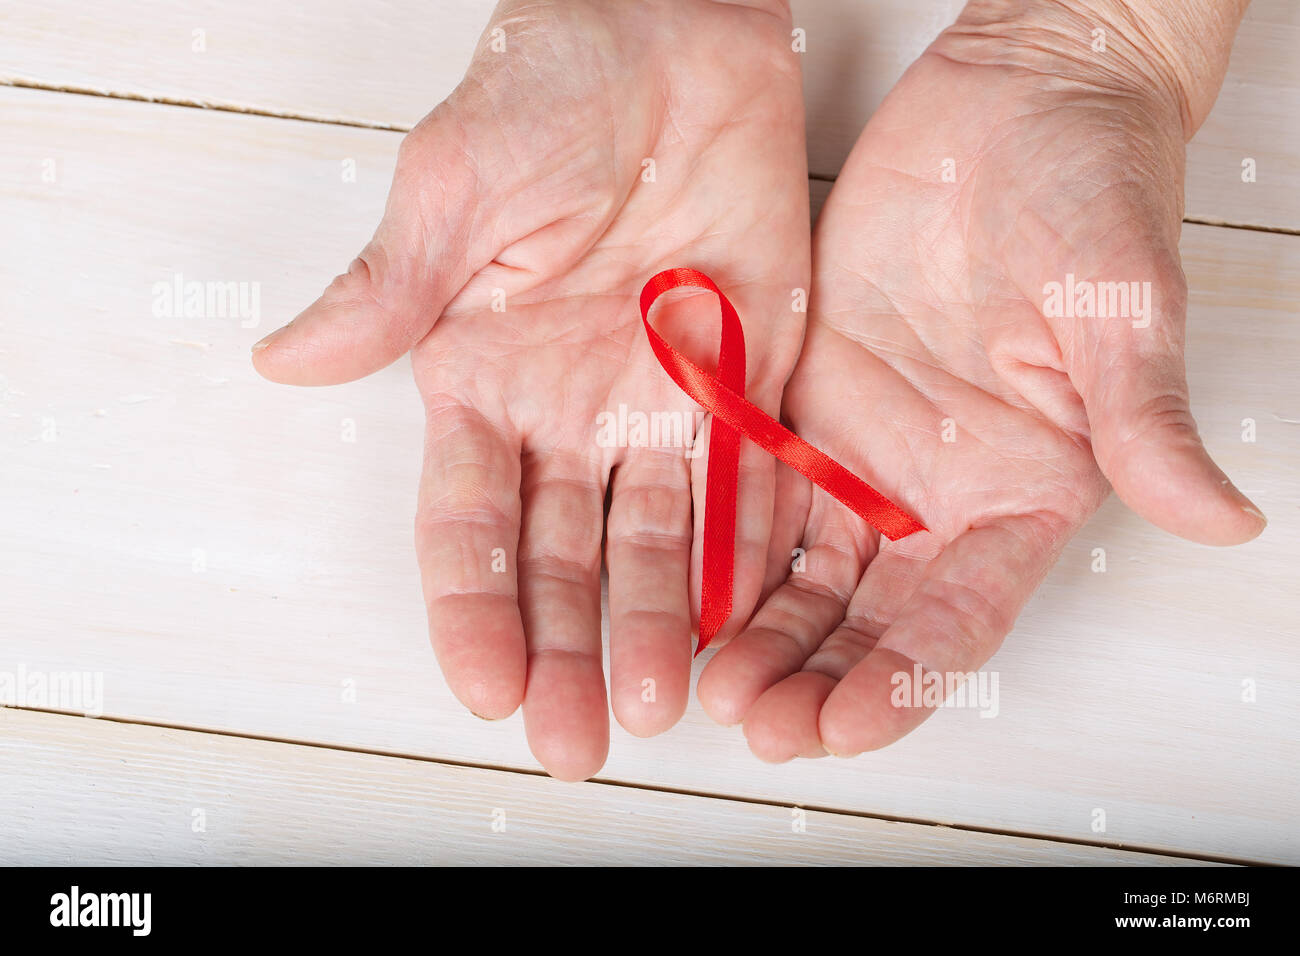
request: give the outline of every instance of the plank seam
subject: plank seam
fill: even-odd
[[[117,91],[107,91],[69,85],[57,85],[11,77],[0,79],[0,86],[15,88],[196,109],[353,128],[405,133],[410,131],[411,127],[397,124],[385,124],[299,113],[224,103],[205,103],[200,101]],[[1183,223],[1204,225],[1241,230],[1300,236],[1300,228],[1241,223],[1205,217],[1184,217]],[[807,177],[811,181],[834,184],[837,176],[810,172]]]
[[[794,806],[811,811],[883,822],[940,828],[989,835],[1033,840],[1050,843],[1107,849],[1131,853],[1240,866],[1277,866],[1270,862],[1107,841],[1096,841],[970,824],[949,823],[923,818],[874,813],[830,806],[789,802],[682,788],[642,784],[610,778],[594,777],[586,782],[599,785],[785,809]],[[81,713],[34,707],[6,707],[11,710],[202,734],[402,760],[408,760],[444,766],[543,777],[547,776],[543,771],[500,765],[273,736],[114,716],[88,717]]]
[[[396,132],[408,133],[411,127],[394,124],[382,124],[342,118],[332,118],[306,113],[298,113],[218,102],[206,103],[199,101],[156,95],[99,90],[87,87],[49,84],[12,77],[0,78],[0,86],[24,89],[187,108],[338,126]]]
[[[1300,236],[1300,228],[1295,228],[1257,224],[1239,223],[1206,217],[1194,217],[1188,216],[1183,219],[1184,224],[1196,224],[1238,230],[1279,234],[1283,235]]]

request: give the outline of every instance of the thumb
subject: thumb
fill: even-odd
[[[1083,390],[1096,460],[1119,497],[1144,519],[1180,537],[1208,545],[1234,545],[1255,538],[1267,524],[1264,515],[1229,479],[1210,457],[1201,440],[1189,407],[1184,358],[1184,332],[1187,285],[1175,258],[1171,264],[1156,272],[1164,277],[1146,287],[1155,293],[1146,297],[1143,310],[1129,309],[1136,318],[1108,318],[1091,352]]]
[[[300,385],[328,385],[354,380],[387,366],[410,350],[431,329],[443,310],[477,270],[490,263],[497,250],[489,247],[492,229],[470,229],[470,224],[492,214],[473,167],[464,124],[458,122],[448,104],[440,105],[403,139],[385,213],[374,236],[344,274],[335,278],[320,297],[289,323],[253,346],[253,363],[258,372],[272,381]]]

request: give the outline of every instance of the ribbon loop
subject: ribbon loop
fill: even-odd
[[[861,479],[745,399],[745,343],[739,315],[726,296],[706,274],[690,268],[677,268],[661,271],[647,282],[640,295],[640,311],[651,348],[662,367],[684,392],[712,415],[705,501],[700,633],[696,656],[708,645],[731,614],[734,577],[734,550],[741,435],[796,470],[837,499],[892,541],[926,529],[921,523]],[[698,287],[718,295],[722,318],[717,374],[706,372],[668,343],[650,324],[649,313],[654,302],[664,293],[678,287]]]

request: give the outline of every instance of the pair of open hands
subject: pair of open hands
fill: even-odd
[[[1109,484],[1144,518],[1201,543],[1231,544],[1255,537],[1265,520],[1205,454],[1188,409],[1182,350],[1186,287],[1178,260],[1184,140],[1195,128],[1176,83],[1135,56],[1088,62],[1089,25],[1062,20],[1023,25],[963,15],[910,68],[865,128],[828,199],[810,246],[800,62],[782,2],[505,2],[498,8],[463,83],[404,139],[384,220],[359,257],[299,318],[254,347],[257,370],[277,382],[335,384],[375,372],[409,351],[429,422],[416,537],[433,645],[453,693],[478,716],[502,719],[522,704],[530,747],[551,775],[581,780],[603,766],[609,735],[600,617],[602,545],[609,575],[611,700],[616,719],[637,736],[664,732],[683,715],[689,693],[692,621],[698,619],[703,492],[707,461],[676,448],[599,447],[597,416],[615,410],[695,411],[654,359],[642,329],[636,295],[659,269],[689,265],[709,274],[737,306],[748,342],[747,397],[921,519],[930,530],[892,543],[748,441],[742,443],[734,611],[698,684],[701,704],[719,722],[742,725],[752,751],[765,760],[859,753],[897,740],[930,712],[890,706],[891,675],[901,670],[972,671],[992,655],[1068,539],[1100,505]],[[1102,281],[1151,281],[1156,306],[1145,329],[1125,319],[1044,318],[1043,288],[1068,275]],[[657,306],[656,327],[706,368],[716,359],[718,300],[703,293]],[[810,290],[808,314],[796,310],[797,290]]]

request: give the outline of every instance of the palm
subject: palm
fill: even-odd
[[[802,316],[791,311],[791,291],[808,284],[807,198],[799,75],[788,22],[761,8],[696,0],[686,4],[502,4],[464,81],[404,142],[384,223],[358,261],[257,360],[268,376],[305,383],[346,380],[394,360],[414,344],[413,367],[428,413],[427,453],[417,521],[417,543],[434,646],[452,691],[479,716],[504,718],[521,704],[533,752],[554,775],[581,779],[600,769],[608,746],[608,712],[601,656],[600,581],[602,537],[609,571],[612,701],[618,719],[637,735],[660,732],[679,719],[688,695],[693,608],[698,609],[698,548],[692,600],[693,485],[702,487],[705,461],[662,439],[656,447],[621,447],[599,440],[602,413],[673,413],[695,439],[695,409],[655,363],[641,326],[636,297],[647,278],[663,268],[687,264],[711,273],[745,316],[750,355],[747,394],[774,414],[803,337]],[[773,462],[751,447],[743,455],[734,618],[742,622],[758,598],[772,514]],[[662,331],[706,365],[716,348],[717,304],[701,298],[666,304],[658,321]]]
[[[869,124],[829,198],[815,236],[812,310],[805,347],[785,395],[784,412],[801,434],[907,505],[931,531],[889,543],[824,493],[778,496],[794,504],[778,523],[773,564],[802,544],[806,563],[780,583],[742,636],[720,652],[701,677],[699,696],[710,713],[725,723],[743,722],[751,747],[764,759],[855,753],[890,743],[919,724],[930,711],[891,705],[895,673],[968,673],[990,657],[1067,540],[1099,506],[1108,488],[1100,467],[1156,521],[1176,525],[1180,515],[1222,508],[1222,501],[1197,499],[1196,465],[1153,456],[1148,440],[1159,437],[1205,459],[1188,414],[1174,415],[1181,387],[1181,280],[1176,257],[1180,168],[1163,161],[1176,154],[1155,134],[1135,136],[1123,116],[1096,101],[1067,94],[1054,102],[1037,81],[985,66],[965,66],[930,53],[915,64]],[[1139,330],[1129,319],[1044,319],[1043,285],[1069,273],[1104,281],[1151,280],[1166,321]],[[1170,344],[1178,347],[1179,374],[1152,382],[1144,375]],[[1154,498],[1133,475],[1173,475]],[[945,158],[955,158],[956,182],[944,182],[940,172]],[[1238,510],[1225,537],[1251,518]]]

